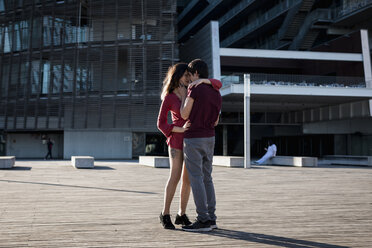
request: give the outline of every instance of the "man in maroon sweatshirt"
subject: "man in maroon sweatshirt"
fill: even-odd
[[[212,164],[215,141],[215,131],[214,129],[218,122],[222,101],[219,91],[214,90],[212,86],[207,84],[201,84],[197,87],[194,87],[188,90],[187,96],[183,97],[181,107],[181,117],[186,120],[190,121],[191,125],[188,130],[184,133],[184,157],[188,173],[196,207],[197,219],[192,225],[181,227],[186,231],[210,231],[214,228],[217,228],[215,211],[216,205],[215,191],[211,174],[212,172]],[[189,62],[188,68],[192,82],[200,78],[208,78],[208,67],[206,63],[199,59]]]

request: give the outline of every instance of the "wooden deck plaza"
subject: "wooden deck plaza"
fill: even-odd
[[[178,230],[164,230],[157,219],[162,207],[164,186],[168,175],[168,169],[158,169],[140,165],[134,161],[95,161],[95,169],[76,169],[71,166],[70,161],[16,161],[15,168],[7,170],[0,170],[0,247],[188,247],[372,247],[372,168],[359,167],[323,166],[312,168],[257,166],[250,169],[215,167],[213,173],[217,198],[218,229],[208,233],[190,233]],[[188,209],[189,218],[195,219],[195,207],[191,197]],[[174,218],[179,200],[177,192],[172,209]]]

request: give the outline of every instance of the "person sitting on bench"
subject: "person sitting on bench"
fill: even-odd
[[[274,145],[270,139],[268,142],[268,148],[265,148],[266,152],[264,156],[260,159],[254,162],[256,164],[262,165],[263,164],[269,159],[276,156],[277,148],[275,144]]]

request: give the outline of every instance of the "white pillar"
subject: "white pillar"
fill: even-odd
[[[251,168],[250,153],[250,74],[244,74],[244,168]]]
[[[372,71],[370,54],[369,43],[368,30],[366,30],[362,29],[360,32],[361,36],[361,40],[362,54],[363,60],[364,74],[367,88],[372,88]],[[369,100],[370,116],[372,116],[372,100]]]
[[[213,78],[221,80],[221,74],[220,55],[220,49],[219,30],[219,25],[218,21],[212,21],[210,22],[211,26],[211,50],[212,68],[212,72]]]

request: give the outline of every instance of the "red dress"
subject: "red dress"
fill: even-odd
[[[169,147],[181,150],[183,150],[183,140],[184,134],[180,133],[172,132],[173,127],[176,126],[181,127],[185,124],[186,120],[182,119],[180,112],[181,102],[177,95],[172,92],[166,96],[162,102],[159,113],[157,122],[157,126],[160,131],[167,137],[167,143]],[[215,79],[209,79],[211,82],[214,89],[219,90],[223,84],[219,80]],[[172,124],[169,124],[167,118],[169,110],[170,112],[171,110]]]

